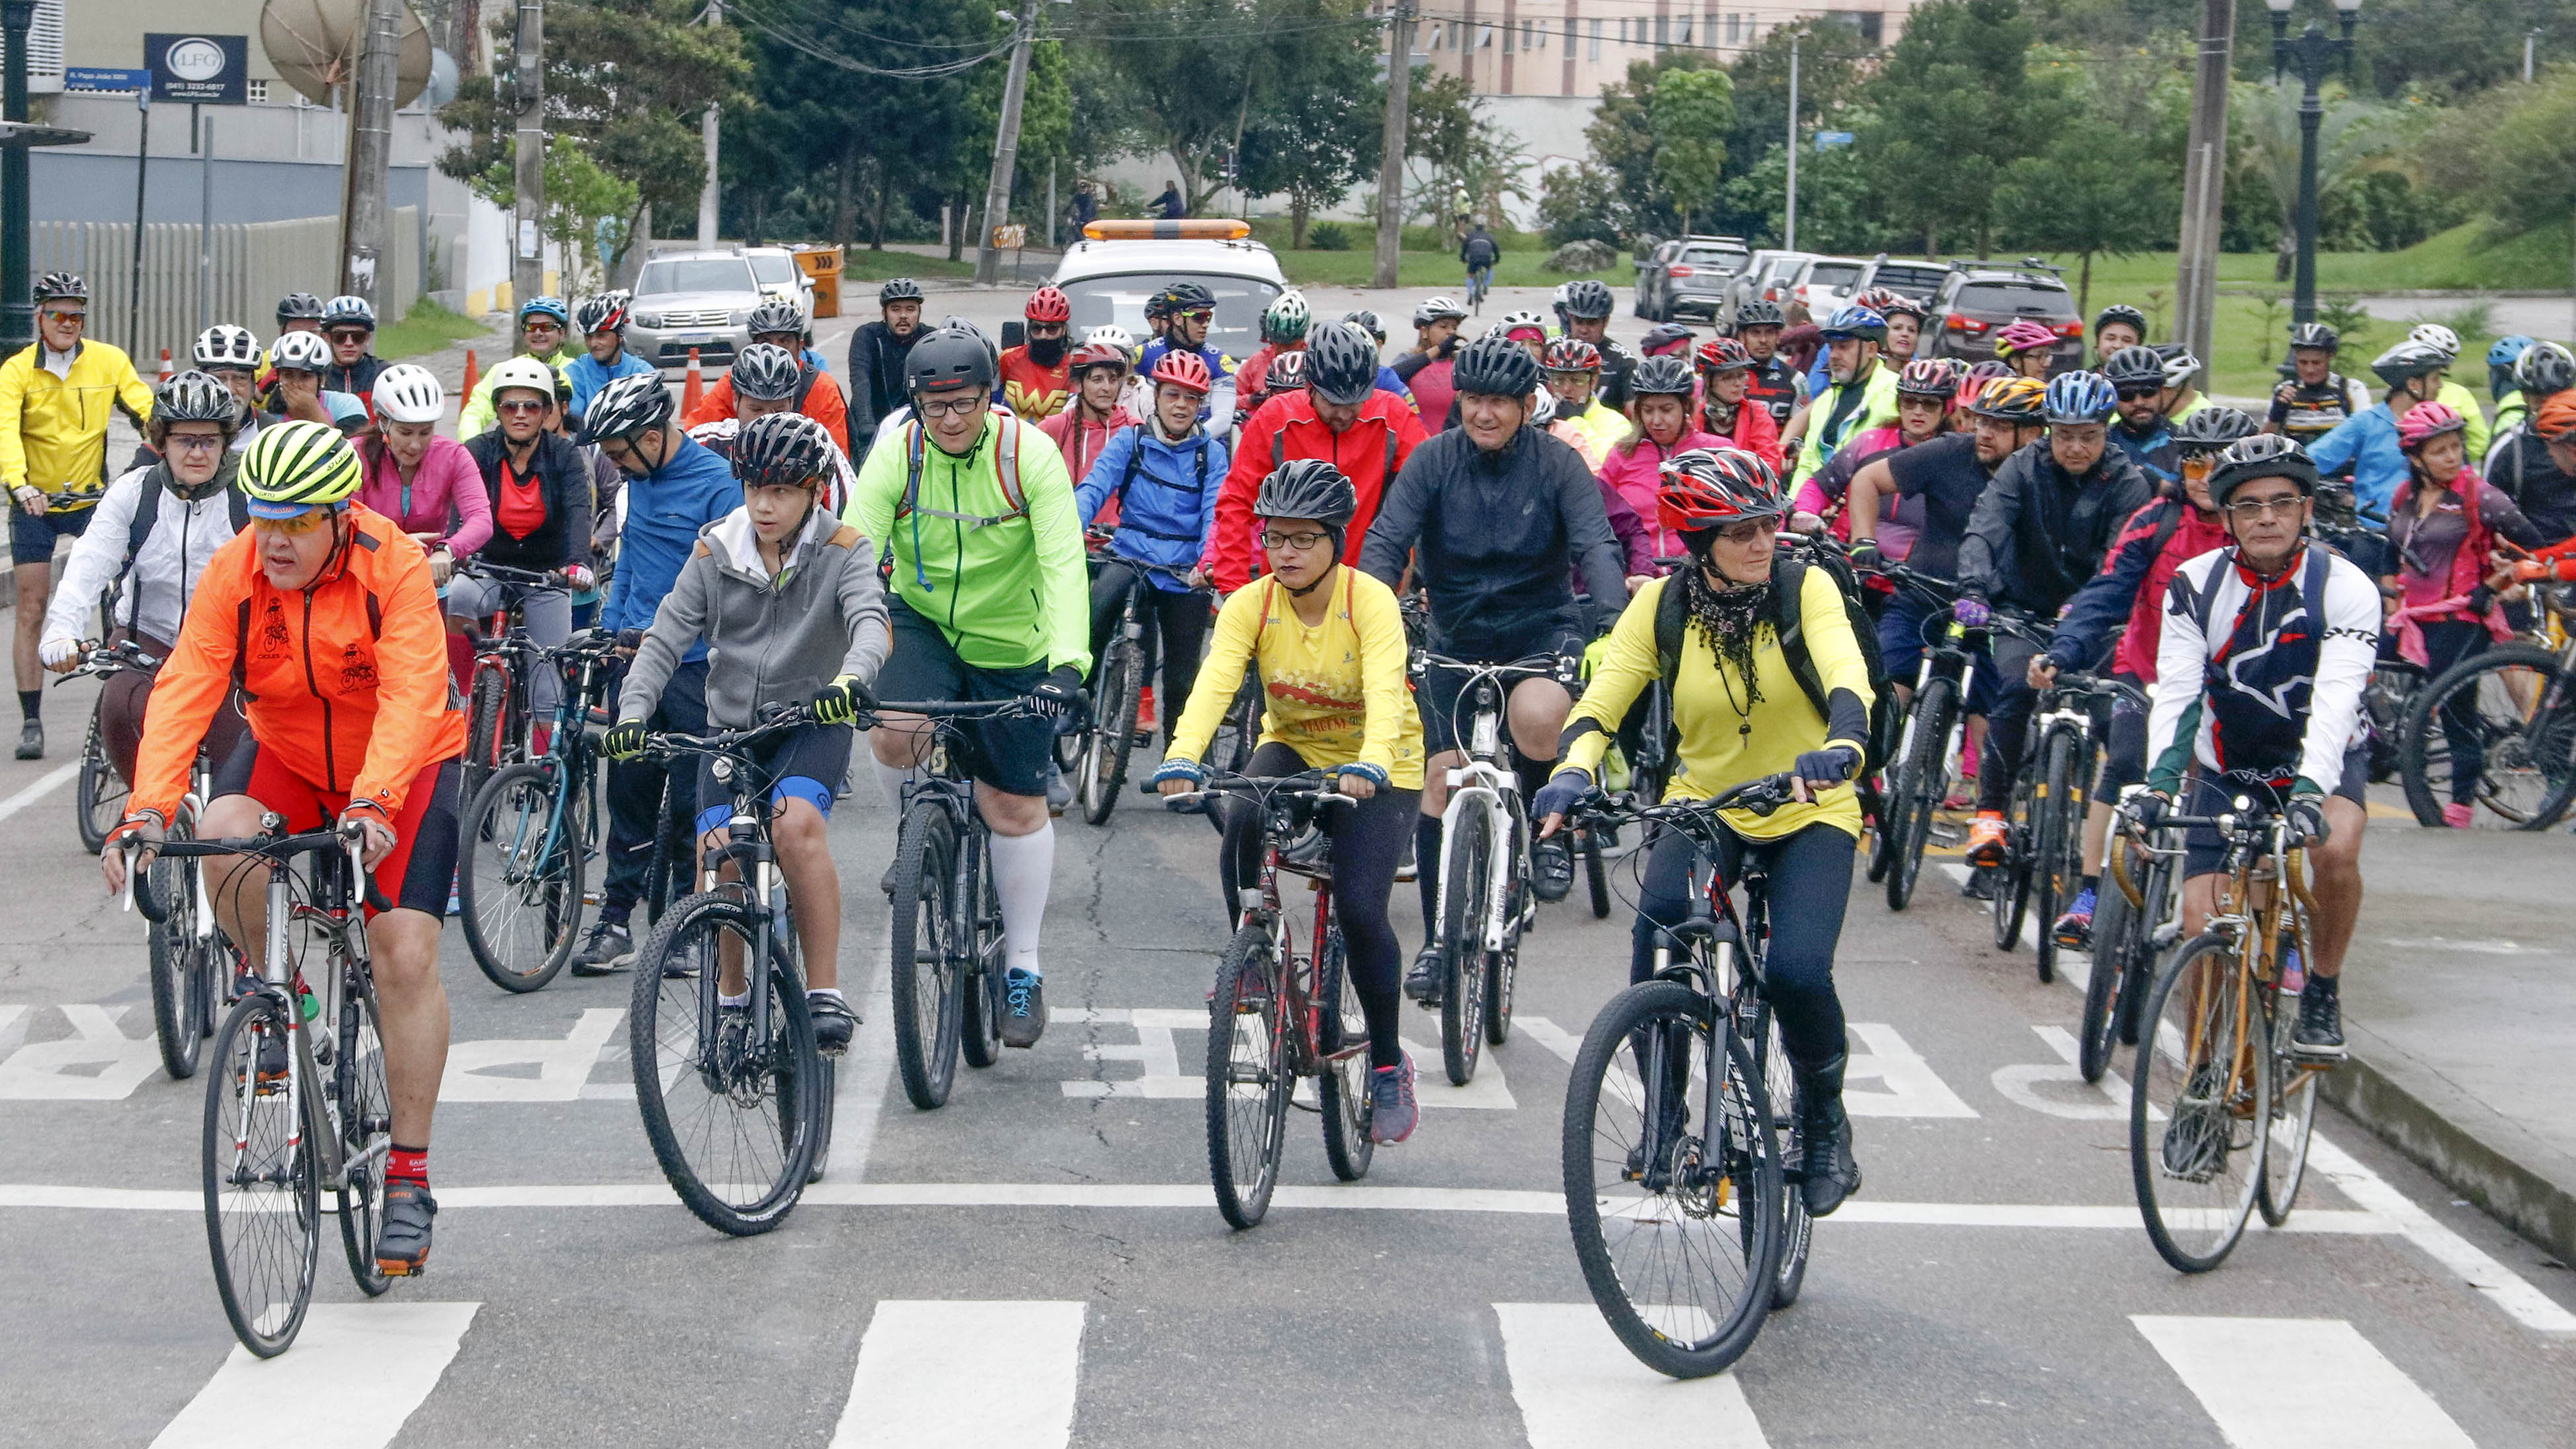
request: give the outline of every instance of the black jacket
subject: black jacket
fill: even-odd
[[[548,571],[590,562],[593,483],[591,465],[578,448],[558,434],[542,433],[533,456],[547,513],[546,520],[524,538],[514,538],[501,528],[498,517],[501,492],[500,470],[507,448],[497,427],[464,443],[476,464],[495,510],[494,533],[475,556],[505,567],[533,571]]]
[[[1958,574],[1963,592],[2050,619],[2099,568],[2122,523],[2153,499],[2153,486],[2136,463],[2107,439],[2100,460],[2083,477],[2069,478],[2056,462],[2045,437],[2005,459],[1977,503],[1960,548]]]
[[[910,349],[926,330],[919,326],[908,336],[897,338],[882,320],[861,325],[852,335],[848,358],[850,380],[847,412],[852,462],[863,461],[879,422],[905,404],[904,371]]]
[[[1622,344],[1605,337],[1599,348],[1602,358],[1602,365],[1596,387],[1596,395],[1602,405],[1615,411],[1624,412],[1630,400],[1629,386],[1632,374],[1640,359]]]
[[[357,362],[345,368],[335,363],[326,368],[321,385],[326,390],[346,392],[368,402],[372,411],[371,394],[378,378],[391,364],[370,353],[361,355]]]
[[[2576,481],[2556,466],[2545,444],[2525,427],[2513,429],[2491,451],[2486,462],[2486,480],[2511,499],[2535,528],[2553,540],[2576,534]]]

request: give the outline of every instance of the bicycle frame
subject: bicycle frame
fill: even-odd
[[[1512,884],[1517,876],[1527,875],[1530,843],[1504,719],[1507,689],[1520,678],[1553,677],[1553,657],[1539,656],[1504,664],[1473,664],[1426,653],[1425,666],[1465,671],[1470,677],[1460,693],[1461,709],[1471,709],[1464,741],[1469,760],[1445,772],[1449,794],[1442,813],[1443,835],[1435,919],[1446,919],[1451,857],[1458,835],[1457,824],[1469,810],[1486,814],[1493,839],[1505,845],[1491,854],[1482,947],[1488,953],[1502,951],[1511,925]],[[1523,913],[1533,908],[1523,901]]]
[[[1289,1065],[1295,1076],[1316,1076],[1368,1047],[1365,1035],[1329,1051],[1322,1044],[1321,1027],[1325,1009],[1319,982],[1324,943],[1331,935],[1334,903],[1330,870],[1305,869],[1285,862],[1284,852],[1301,831],[1295,805],[1300,798],[1313,799],[1319,812],[1332,800],[1350,798],[1319,788],[1298,793],[1275,788],[1261,799],[1263,848],[1256,902],[1246,914],[1267,928],[1280,966],[1287,1018],[1295,1027],[1288,1035]],[[1291,913],[1279,887],[1282,874],[1304,876],[1315,899],[1307,951],[1299,952],[1289,924]]]

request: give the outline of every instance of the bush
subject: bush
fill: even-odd
[[[1537,210],[1548,246],[1560,249],[1572,242],[1590,240],[1614,245],[1621,239],[1610,213],[1614,179],[1599,167],[1589,164],[1559,167],[1547,173]]]
[[[1325,251],[1347,251],[1353,246],[1350,230],[1340,222],[1322,221],[1310,226],[1308,233],[1308,244],[1311,249]]]
[[[1610,245],[1598,240],[1582,239],[1565,243],[1552,251],[1542,264],[1544,270],[1556,273],[1587,275],[1611,270],[1617,265],[1618,255]]]

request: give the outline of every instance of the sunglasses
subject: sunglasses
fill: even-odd
[[[1196,310],[1172,314],[1176,320],[1193,322],[1204,324],[1211,322],[1213,318],[1213,310]]]
[[[326,334],[329,340],[335,343],[362,343],[372,338],[372,330],[357,328],[335,328]]]
[[[1718,530],[1719,537],[1728,543],[1741,546],[1768,539],[1776,535],[1779,525],[1776,519],[1765,517],[1727,525]]]
[[[2160,397],[2162,390],[2161,385],[2148,385],[2146,386],[2126,386],[2118,388],[2116,395],[2120,401],[2130,401]]]
[[[1026,328],[1028,335],[1034,337],[1054,337],[1064,335],[1068,329],[1065,323],[1029,322]]]
[[[299,535],[316,530],[331,514],[331,510],[317,505],[288,518],[253,518],[250,523],[254,529],[262,532],[281,535]]]
[[[518,399],[498,402],[494,405],[496,412],[516,414],[542,414],[552,405],[546,401]]]
[[[81,323],[85,321],[85,312],[49,308],[43,310],[42,315],[46,320],[59,323]]]

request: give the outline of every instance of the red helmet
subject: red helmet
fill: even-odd
[[[1089,340],[1072,352],[1069,359],[1069,368],[1072,375],[1079,376],[1088,369],[1098,366],[1114,366],[1122,373],[1128,370],[1129,362],[1125,349],[1109,339]]]
[[[1568,338],[1560,338],[1547,345],[1542,363],[1543,370],[1551,372],[1596,372],[1603,366],[1599,349],[1589,342]]]
[[[2437,401],[2417,403],[2398,422],[2399,440],[2403,451],[2412,452],[2434,437],[2447,433],[2465,431],[2467,420],[2451,406]]]
[[[1897,388],[1898,393],[1938,397],[1947,405],[1952,404],[1964,371],[1952,358],[1919,358],[1908,363],[1898,377]]]
[[[1044,285],[1033,292],[1026,301],[1024,317],[1031,322],[1070,322],[1070,300],[1063,291],[1052,285]]]
[[[1742,519],[1782,517],[1787,507],[1777,475],[1763,459],[1742,449],[1686,449],[1663,462],[1657,500],[1661,527],[1681,533],[1718,528]]]
[[[1204,360],[1196,353],[1176,349],[1166,352],[1150,373],[1150,380],[1156,387],[1168,383],[1205,395],[1213,389],[1213,376]]]
[[[1885,317],[1901,313],[1915,317],[1919,321],[1927,315],[1925,305],[1889,288],[1881,286],[1867,289],[1853,298],[1853,304],[1870,308]]]
[[[1702,373],[1715,374],[1738,369],[1750,369],[1754,363],[1749,351],[1742,342],[1732,337],[1718,337],[1699,345],[1694,355],[1697,369]]]

